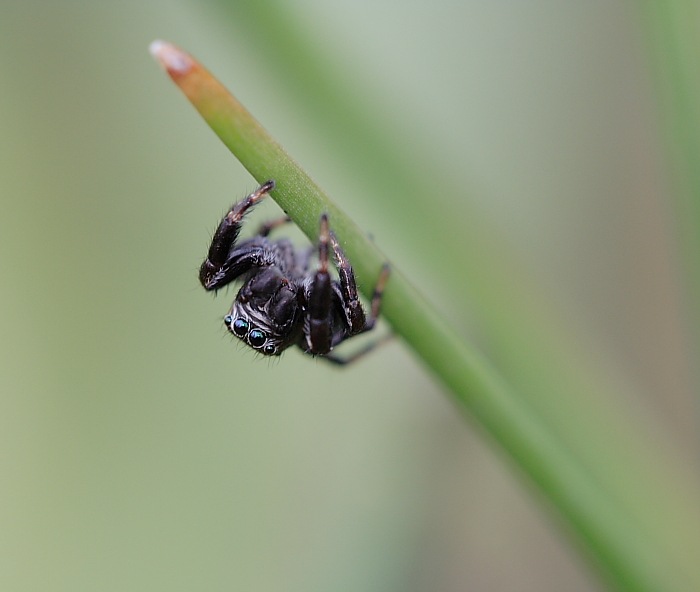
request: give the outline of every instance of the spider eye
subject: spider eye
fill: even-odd
[[[275,353],[275,346],[271,344],[267,344],[263,349],[263,353],[268,354],[266,355],[271,355]]]
[[[250,331],[248,338],[250,344],[255,347],[259,347],[263,345],[266,340],[266,336],[264,332],[258,329],[254,329]]]
[[[245,320],[240,318],[235,320],[231,326],[234,333],[239,336],[245,336],[249,327],[249,323]]]

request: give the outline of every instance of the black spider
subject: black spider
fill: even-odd
[[[224,322],[228,330],[255,350],[265,355],[277,355],[290,346],[297,345],[307,354],[323,356],[334,363],[348,363],[368,351],[377,343],[373,343],[349,358],[339,358],[329,354],[336,345],[353,336],[371,330],[379,314],[382,293],[390,272],[387,264],[383,267],[372,298],[370,316],[366,318],[358,296],[353,270],[333,233],[329,229],[328,217],[324,213],[320,219],[317,269],[310,270],[311,251],[296,253],[289,239],[273,240],[267,239],[271,230],[288,221],[287,217],[263,225],[256,236],[236,244],[245,214],[275,187],[274,180],[269,180],[231,208],[221,221],[212,239],[208,254],[200,269],[199,278],[204,288],[209,291],[219,289],[242,276],[243,283]],[[339,279],[334,281],[329,274],[329,243],[332,248]]]

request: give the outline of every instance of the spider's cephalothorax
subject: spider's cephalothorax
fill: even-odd
[[[232,207],[220,223],[212,239],[208,254],[200,269],[200,281],[206,290],[216,290],[239,278],[243,278],[243,283],[224,322],[229,331],[257,351],[266,355],[278,355],[289,346],[298,345],[308,354],[323,356],[332,362],[345,363],[368,351],[373,344],[349,358],[343,359],[329,355],[334,347],[348,338],[372,329],[378,316],[383,289],[388,277],[388,265],[383,267],[372,298],[370,316],[366,317],[359,299],[352,267],[329,228],[327,215],[321,215],[319,236],[317,269],[310,269],[311,252],[297,253],[288,239],[270,240],[268,236],[272,229],[290,220],[286,218],[263,225],[253,238],[236,243],[245,214],[276,186],[271,179]],[[332,249],[339,279],[333,280],[329,273],[329,250]]]

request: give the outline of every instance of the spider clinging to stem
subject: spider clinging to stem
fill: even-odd
[[[339,358],[331,353],[334,347],[353,336],[369,331],[373,328],[379,315],[383,291],[389,276],[389,266],[385,264],[380,273],[371,301],[369,317],[365,315],[360,301],[352,267],[334,234],[330,230],[328,217],[325,213],[320,216],[317,267],[311,268],[311,251],[297,252],[288,239],[271,240],[268,236],[273,229],[291,219],[286,217],[262,225],[254,237],[237,243],[244,216],[275,187],[274,180],[269,180],[231,208],[221,221],[213,236],[207,257],[200,267],[199,278],[205,290],[214,291],[240,278],[244,281],[224,321],[228,330],[256,351],[269,356],[277,355],[294,344],[308,354],[320,356],[332,362],[342,364],[353,361],[374,347],[376,341],[348,358]],[[339,279],[331,279],[329,267],[331,249]]]

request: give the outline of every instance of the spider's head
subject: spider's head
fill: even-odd
[[[296,286],[291,283],[274,267],[266,267],[258,270],[249,277],[239,292],[230,311],[223,320],[229,331],[255,350],[265,355],[277,355],[297,341],[300,330],[301,307],[299,306]]]

